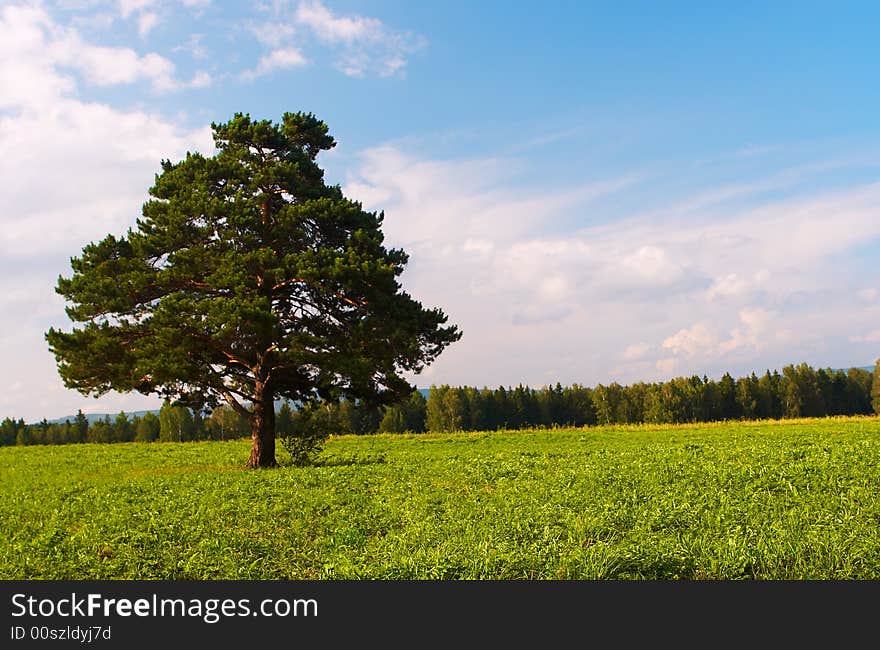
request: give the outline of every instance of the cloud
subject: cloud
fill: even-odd
[[[181,0],[183,5],[198,15],[204,10],[212,4],[212,0]]]
[[[764,336],[773,315],[765,309],[759,308],[744,308],[739,313],[741,326],[731,330],[729,338],[719,344],[718,354],[723,355],[745,348],[752,348],[759,349],[763,345],[765,340]]]
[[[15,66],[4,66],[0,73],[0,109],[21,106],[45,107],[54,97],[71,93],[77,87],[77,79],[68,72],[77,72],[89,84],[97,86],[129,84],[145,80],[155,92],[166,92],[179,89],[188,85],[175,77],[175,65],[168,59],[152,52],[142,55],[129,48],[99,46],[85,41],[75,29],[59,25],[40,6],[8,5],[0,9],[0,59],[15,62]]]
[[[653,244],[640,246],[635,252],[623,257],[623,266],[631,271],[643,281],[650,283],[665,284],[673,283],[682,277],[684,270],[680,264],[672,260],[664,248]]]
[[[275,49],[261,58],[256,68],[252,70],[243,73],[242,78],[249,80],[269,74],[276,70],[281,70],[305,66],[308,62],[302,52],[295,48],[291,47]]]
[[[717,344],[717,338],[705,323],[698,323],[689,328],[683,328],[663,341],[662,347],[677,355],[682,354],[688,357],[693,357],[701,353],[705,354],[711,353]]]
[[[662,378],[671,378],[677,371],[679,367],[679,360],[673,357],[658,360],[655,365],[656,369],[660,372]]]
[[[755,199],[744,206],[741,194],[729,193],[734,208],[719,198],[718,213],[676,213],[671,207],[659,221],[655,210],[616,220],[593,219],[614,196],[644,194],[638,170],[617,179],[585,179],[563,189],[519,182],[529,167],[522,159],[503,157],[440,160],[418,157],[412,143],[368,149],[347,173],[343,190],[370,209],[384,210],[386,239],[412,255],[404,277],[404,286],[429,304],[442,305],[452,321],[461,325],[466,336],[437,360],[434,374],[454,383],[498,383],[500,377],[540,383],[547,367],[558,368],[560,382],[645,381],[675,372],[716,374],[805,360],[818,364],[835,355],[847,363],[865,353],[857,347],[864,339],[839,336],[872,316],[863,313],[863,300],[876,294],[838,291],[857,269],[840,263],[842,253],[880,237],[880,184],[870,183],[830,191],[815,189],[780,200]],[[666,197],[667,205],[692,204],[687,197]],[[713,190],[702,188],[696,194],[709,196]]]
[[[768,283],[771,278],[770,272],[764,268],[752,273],[730,273],[715,278],[707,291],[706,297],[711,301],[737,299],[762,290]]]
[[[299,4],[294,17],[298,23],[310,28],[321,41],[333,44],[338,43],[353,44],[361,42],[377,42],[381,40],[386,30],[383,24],[378,19],[358,16],[345,17],[335,15],[318,0],[307,0]]]
[[[110,233],[120,235],[133,225],[162,158],[180,159],[189,151],[214,151],[208,127],[189,128],[154,113],[141,110],[123,110],[81,98],[81,86],[147,81],[152,85],[177,85],[172,70],[159,56],[139,55],[126,48],[103,48],[87,42],[74,30],[58,25],[38,6],[6,6],[0,9],[0,58],[16,64],[0,67],[0,175],[4,180],[0,188],[0,309],[0,350],[7,368],[17,376],[17,386],[0,392],[0,412],[29,420],[95,409],[95,402],[63,387],[42,335],[51,326],[68,326],[62,298],[53,292],[59,274],[70,275],[69,260],[86,244]],[[141,396],[111,394],[100,401],[100,409],[113,410],[153,407],[158,400]],[[86,83],[81,85],[74,73],[81,73]],[[195,78],[194,83],[203,84],[207,78]]]
[[[669,350],[674,354],[690,358],[710,359],[714,357],[723,357],[734,351],[739,351],[745,348],[760,348],[764,342],[764,336],[773,317],[773,313],[761,308],[742,308],[738,314],[739,322],[737,326],[730,329],[727,338],[722,338],[705,322],[696,323],[691,328],[683,328],[663,341],[662,347]]]
[[[117,0],[118,9],[123,18],[128,18],[133,14],[145,10],[154,4],[154,0]]]
[[[493,242],[485,240],[467,238],[462,245],[462,251],[467,252],[474,252],[484,256],[488,256],[493,252],[494,248]]]
[[[425,47],[427,42],[425,37],[408,32],[394,30],[377,18],[358,15],[337,15],[319,0],[304,0],[298,3],[291,17],[285,3],[275,3],[261,7],[272,15],[272,20],[249,24],[248,28],[262,44],[274,50],[293,47],[300,51],[307,41],[327,50],[334,56],[334,66],[347,76],[362,77],[371,74],[388,77],[402,74],[408,63],[410,56]]]
[[[138,32],[141,38],[146,38],[150,31],[159,24],[160,20],[158,14],[154,12],[142,12],[138,18]]]
[[[173,48],[173,51],[177,52],[182,51],[188,52],[193,59],[200,61],[206,59],[208,55],[208,51],[203,42],[204,40],[204,34],[195,33],[190,35],[186,42]]]
[[[650,350],[651,346],[646,343],[643,342],[630,345],[624,350],[623,357],[628,360],[635,360],[643,358]]]
[[[274,20],[258,23],[248,22],[247,27],[248,31],[262,44],[270,48],[277,49],[296,34],[296,30],[292,25]]]
[[[213,83],[213,77],[208,73],[202,71],[195,74],[189,85],[193,88],[203,88],[211,86]]]
[[[852,336],[849,340],[853,342],[862,343],[876,343],[880,342],[880,329],[874,329],[866,334],[859,336]]]

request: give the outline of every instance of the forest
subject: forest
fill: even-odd
[[[333,434],[412,433],[593,426],[598,425],[652,423],[658,424],[857,415],[880,413],[880,361],[873,373],[863,369],[815,369],[805,363],[784,366],[782,372],[766,370],[760,377],[754,373],[734,379],[728,372],[717,380],[702,376],[679,377],[663,382],[583,386],[576,384],[533,388],[525,386],[491,388],[432,386],[426,393],[414,391],[407,400],[393,406],[379,407],[349,399],[303,409],[284,401],[276,412],[276,430],[281,439],[315,430]],[[81,410],[72,420],[26,424],[22,419],[6,418],[0,424],[0,446],[46,444],[218,440],[230,440],[251,436],[250,426],[236,411],[224,406],[205,413],[165,402],[157,413],[130,416],[123,412],[91,423]]]

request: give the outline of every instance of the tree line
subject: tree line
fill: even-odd
[[[727,372],[718,380],[695,376],[674,378],[666,382],[598,385],[594,387],[557,385],[537,389],[524,386],[491,388],[431,386],[427,398],[417,390],[403,403],[382,407],[346,400],[299,409],[284,401],[276,413],[276,427],[280,438],[300,436],[317,431],[338,434],[405,433],[438,432],[649,423],[679,423],[750,419],[775,419],[880,413],[880,361],[873,373],[859,368],[846,370],[814,369],[804,362],[758,376],[754,373],[735,379]],[[6,417],[0,424],[0,445],[217,440],[238,439],[252,435],[248,421],[225,405],[205,414],[166,401],[158,412],[130,417],[123,412],[91,423],[80,410],[72,421],[27,423]]]
[[[137,442],[169,441],[180,442],[200,440],[227,440],[250,436],[249,424],[229,407],[219,408],[208,414],[172,404],[166,401],[157,414],[152,412],[131,416],[122,411],[113,418],[108,415],[92,423],[80,410],[72,420],[50,423],[45,420],[34,424],[25,424],[23,420],[7,418],[0,423],[0,446],[7,445]]]

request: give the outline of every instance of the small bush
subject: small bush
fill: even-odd
[[[289,464],[298,467],[306,466],[312,464],[323,449],[324,445],[332,430],[332,424],[327,416],[326,409],[320,406],[305,407],[294,413],[286,426],[279,427],[278,434],[282,445],[289,455]]]

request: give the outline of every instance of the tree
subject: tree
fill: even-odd
[[[79,408],[74,420],[74,442],[83,442],[87,441],[89,425],[88,419],[82,411]]]
[[[109,443],[113,441],[113,427],[108,413],[103,419],[95,421],[89,428],[88,435],[88,442],[103,443]]]
[[[878,359],[874,367],[871,389],[871,403],[876,414],[880,414],[880,359]]]
[[[386,433],[404,433],[406,430],[406,424],[404,418],[402,406],[387,406],[379,425],[379,431]]]
[[[160,409],[159,414],[159,421],[160,425],[159,434],[159,440],[163,442],[171,441],[176,442],[191,441],[194,437],[194,422],[192,414],[188,408],[178,405],[173,405],[170,401],[166,400]]]
[[[402,373],[419,372],[462,334],[439,309],[427,309],[403,291],[398,279],[409,258],[403,250],[384,248],[381,228],[385,213],[363,211],[361,204],[344,197],[339,186],[326,184],[316,155],[336,145],[325,124],[309,113],[285,113],[280,124],[238,113],[227,123],[212,124],[216,153],[211,158],[191,152],[179,163],[163,160],[136,228],[119,238],[112,235],[84,247],[81,257],[71,259],[73,276],[59,279],[56,291],[68,301],[67,313],[76,325],[70,333],[52,328],[45,335],[65,385],[95,397],[111,390],[157,394],[198,410],[227,403],[251,423],[252,443],[248,467],[275,466],[275,400],[282,397],[303,405],[321,399],[336,401],[344,396],[385,405],[414,390]]]
[[[137,424],[135,430],[135,441],[142,442],[153,442],[159,438],[160,428],[160,421],[157,415],[151,412],[146,412]]]
[[[464,422],[465,405],[461,396],[461,391],[444,384],[439,387],[432,385],[429,390],[429,394],[426,405],[426,427],[428,431],[437,432],[462,431]]]
[[[222,405],[214,409],[211,414],[208,421],[211,432],[211,438],[223,441],[230,439],[244,437],[248,432],[247,422],[242,418],[240,414],[230,407]],[[286,426],[286,421],[276,421],[276,429],[279,433],[288,431],[282,429],[282,425]],[[279,417],[285,408],[283,404],[280,412],[279,410]]]
[[[343,399],[335,408],[334,418],[335,430],[341,434],[358,434],[362,433],[361,415],[360,410],[353,400]]]
[[[427,402],[425,397],[418,389],[411,393],[409,400],[403,406],[403,410],[405,430],[414,433],[421,433],[425,431],[426,409]]]
[[[425,432],[427,400],[420,391],[414,390],[407,401],[386,407],[378,424],[378,431],[392,433],[420,433]]]
[[[121,411],[114,420],[113,429],[113,437],[112,442],[123,442],[132,441],[134,438],[134,431],[131,423],[124,411]]]
[[[293,420],[293,411],[288,401],[284,400],[276,416],[276,426],[277,432],[281,435],[290,435],[293,431],[294,427]],[[221,419],[220,423],[222,435],[221,439],[225,439],[225,428]],[[229,415],[237,417],[236,412],[226,409],[224,409]]]
[[[717,408],[716,416],[722,420],[738,419],[741,415],[740,409],[736,399],[736,386],[735,381],[729,373],[725,372],[721,379],[717,384],[716,392]]]
[[[878,377],[878,373],[876,369],[872,372],[859,368],[850,368],[847,372],[847,408],[845,413],[856,414],[854,413],[867,414],[874,412],[873,406],[871,402],[871,391],[874,377]],[[878,394],[880,394],[880,386],[878,386]]]
[[[758,410],[758,379],[753,372],[750,376],[742,377],[736,380],[735,386],[736,400],[743,418],[750,419],[754,418]]]
[[[15,444],[17,431],[16,425],[15,421],[7,417],[0,424],[0,446],[6,446]]]

